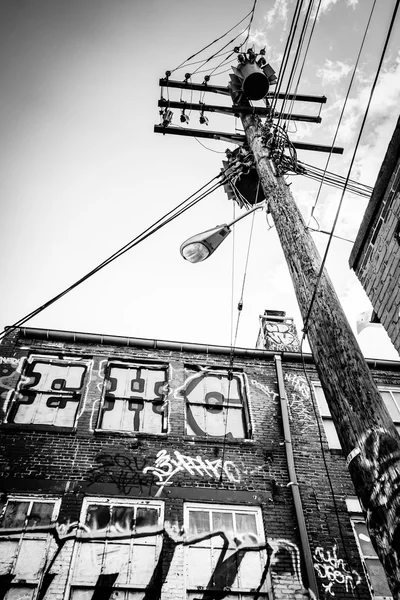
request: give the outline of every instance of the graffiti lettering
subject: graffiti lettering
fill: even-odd
[[[296,394],[292,394],[292,399],[288,403],[289,412],[292,420],[293,421],[297,422],[301,419],[303,423],[302,424],[301,433],[305,433],[306,431],[314,426],[314,420],[312,415],[308,411],[304,405],[304,401],[301,397]]]
[[[269,341],[269,346],[271,350],[298,351],[299,343],[294,324],[292,323],[279,323],[266,321],[264,327],[264,335]]]
[[[129,509],[123,510],[109,530],[106,523],[99,523],[105,517],[100,515],[101,508],[94,504],[94,509],[98,514],[99,519],[92,519],[93,513],[86,523],[70,522],[63,524],[55,523],[41,526],[4,528],[0,528],[0,545],[3,538],[6,542],[12,536],[32,533],[36,535],[50,534],[55,541],[55,549],[46,562],[46,567],[37,590],[37,599],[41,600],[54,594],[51,588],[52,583],[70,571],[65,569],[65,563],[58,560],[67,542],[77,542],[81,545],[96,543],[107,540],[110,544],[110,552],[114,557],[121,541],[121,560],[117,574],[112,569],[112,560],[110,564],[110,571],[99,574],[93,573],[93,583],[87,580],[88,587],[93,586],[91,600],[110,598],[120,572],[124,572],[128,566],[123,562],[129,560],[125,551],[127,540],[139,540],[144,537],[148,540],[155,536],[162,536],[162,547],[154,565],[154,571],[149,573],[148,582],[143,591],[144,600],[160,599],[162,585],[167,581],[176,548],[180,546],[193,547],[200,543],[202,548],[206,548],[211,539],[220,539],[216,546],[220,548],[219,556],[215,556],[216,562],[207,585],[198,590],[200,600],[211,600],[215,597],[215,587],[218,586],[218,598],[221,600],[227,596],[234,584],[242,563],[248,554],[257,554],[266,550],[267,557],[262,570],[257,569],[257,579],[254,580],[252,593],[248,599],[258,600],[267,598],[264,587],[268,573],[272,574],[278,586],[294,584],[303,589],[300,567],[300,555],[297,546],[286,540],[280,539],[272,540],[268,543],[260,543],[255,534],[245,533],[236,538],[230,529],[217,528],[208,533],[187,536],[180,527],[165,520],[163,528],[143,523],[139,530],[133,528],[128,519]],[[1,578],[4,594],[9,589],[15,576],[5,573]],[[280,562],[284,552],[291,557],[291,568],[286,566],[282,569]],[[70,548],[66,554],[72,556]],[[57,565],[64,565],[61,570]]]
[[[296,391],[300,393],[303,398],[308,399],[310,398],[310,390],[307,381],[304,377],[300,376],[295,373],[285,373],[284,376],[285,381],[292,385]]]
[[[359,473],[363,473],[364,481],[363,487],[365,491],[360,498],[366,513],[366,521],[375,550],[385,548],[384,565],[392,591],[394,596],[400,592],[400,587],[398,583],[400,579],[400,490],[399,486],[400,454],[398,439],[389,431],[383,428],[377,428],[376,430],[368,431],[360,443],[360,453],[349,463],[349,469],[352,473],[353,479],[357,479]]]
[[[278,394],[276,393],[267,386],[258,382],[258,381],[253,379],[252,381],[251,379],[251,383],[260,390],[264,392],[267,396],[273,400],[275,400],[278,396]]]
[[[344,560],[337,557],[337,546],[334,544],[332,551],[324,551],[322,547],[317,547],[314,554],[314,567],[319,578],[328,582],[322,584],[324,591],[335,597],[335,594],[332,588],[336,584],[345,586],[346,592],[354,590],[356,586],[361,583],[361,577],[354,569],[350,571]]]
[[[0,355],[0,365],[3,364],[8,364],[14,366],[16,369],[18,366],[20,361],[21,360],[13,357],[1,357]]]
[[[89,471],[89,486],[98,483],[112,483],[116,485],[120,493],[127,495],[131,494],[132,490],[139,488],[141,494],[144,488],[152,487],[153,479],[151,476],[144,476],[147,461],[145,457],[129,456],[121,454],[109,455],[111,454],[99,454],[95,460],[97,465]]]
[[[193,476],[206,477],[219,480],[223,472],[231,483],[240,483],[240,471],[232,461],[223,461],[219,459],[212,461],[207,459],[203,460],[200,456],[192,457],[182,454],[178,451],[174,451],[174,459],[165,449],[158,452],[154,466],[148,466],[143,469],[143,473],[152,472],[159,480],[155,483],[161,487],[155,496],[160,496],[165,486],[172,485],[171,479],[178,473],[185,471]]]

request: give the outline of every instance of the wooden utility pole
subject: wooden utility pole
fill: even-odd
[[[400,599],[400,438],[373,380],[369,369],[348,322],[332,284],[325,270],[318,282],[321,265],[321,259],[288,186],[282,177],[276,176],[274,167],[269,157],[269,149],[265,146],[261,121],[257,115],[240,114],[249,146],[254,156],[256,167],[280,240],[287,262],[304,322],[306,322],[314,290],[318,286],[310,316],[307,323],[307,334],[319,376],[347,462],[349,471],[357,494],[363,505],[372,542],[385,570],[394,598]],[[232,93],[232,98],[237,101],[237,94]],[[241,106],[246,101],[241,97]]]

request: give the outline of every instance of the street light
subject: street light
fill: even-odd
[[[201,262],[210,256],[227,236],[231,231],[230,227],[237,222],[258,209],[262,208],[266,205],[266,201],[263,201],[255,206],[244,214],[239,217],[228,224],[220,225],[201,233],[195,235],[186,240],[180,247],[180,252],[184,259],[194,263]]]

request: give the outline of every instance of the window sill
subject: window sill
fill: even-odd
[[[133,439],[140,438],[140,439],[147,438],[155,438],[153,439],[165,438],[168,436],[167,432],[156,433],[138,432],[120,431],[116,430],[112,430],[94,429],[94,435],[99,436],[108,436],[129,438]]]
[[[76,427],[58,427],[49,425],[31,424],[2,423],[0,425],[0,429],[5,429],[23,431],[40,432],[63,433],[76,434]]]
[[[255,443],[254,439],[247,438],[243,438],[233,439],[221,437],[213,437],[209,436],[205,437],[195,436],[191,436],[185,435],[184,440],[188,442],[194,442],[210,444],[233,445],[246,445]]]

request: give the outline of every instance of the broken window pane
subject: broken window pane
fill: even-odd
[[[85,600],[86,597],[82,590],[83,585],[92,592],[91,599],[100,579],[103,581],[102,585],[118,586],[118,598],[134,598],[124,586],[144,590],[149,583],[156,567],[161,551],[162,540],[161,503],[115,502],[109,501],[107,505],[100,502],[87,502],[84,506],[84,522],[93,532],[93,537],[87,532],[78,537],[76,558],[72,573],[73,599],[78,600]],[[107,598],[116,592],[109,592]]]
[[[1,527],[5,529],[18,530],[8,535],[13,539],[0,538],[0,575],[10,577],[10,587],[3,599],[22,600],[30,600],[35,593],[43,572],[49,549],[49,542],[51,534],[45,531],[35,529],[36,527],[49,525],[52,521],[55,513],[56,501],[46,500],[42,502],[37,499],[18,498],[11,498],[7,500]],[[31,584],[22,586],[18,585],[18,580]]]
[[[99,505],[93,505],[95,504],[89,506],[87,513],[86,520],[86,525],[91,531],[102,530],[106,530],[110,521],[110,510],[109,506]]]
[[[111,365],[105,385],[105,395],[101,415],[100,427],[106,430],[129,431],[142,431],[150,433],[159,433],[164,431],[165,413],[164,400],[165,396],[166,374],[166,369],[138,367],[131,365]]]
[[[18,527],[23,527],[25,523],[26,516],[29,508],[29,502],[21,502],[17,501],[9,500],[7,504],[4,516],[0,526],[7,528]]]

